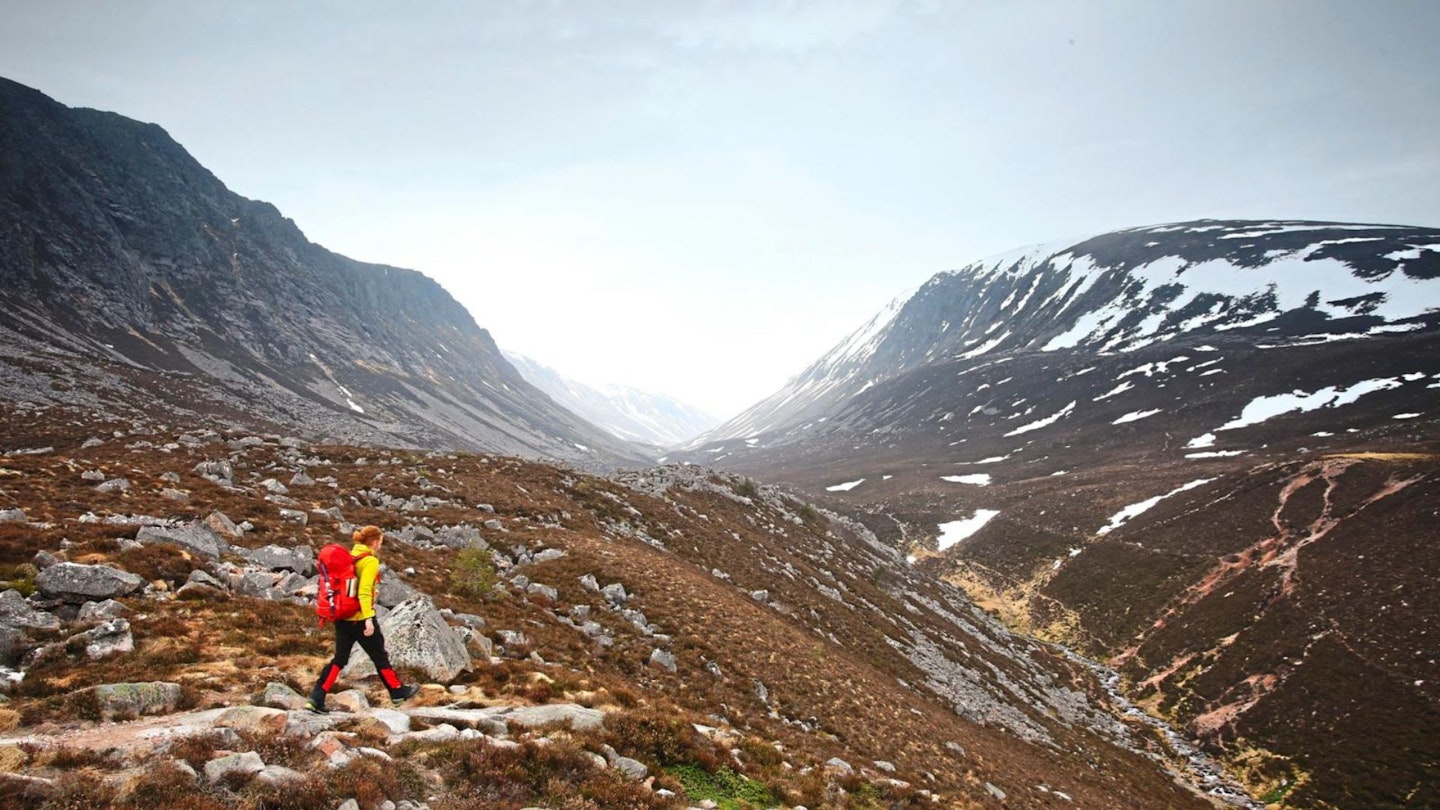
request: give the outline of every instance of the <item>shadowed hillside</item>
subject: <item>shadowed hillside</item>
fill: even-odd
[[[0,78],[0,254],[0,374],[12,400],[82,406],[118,417],[166,409],[184,419],[209,419],[247,430],[272,428],[326,440],[469,448],[608,466],[645,461],[650,451],[623,443],[565,410],[522,379],[468,312],[434,281],[416,271],[355,261],[313,243],[272,205],[237,196],[158,127],[108,112],[67,108],[36,91]]]

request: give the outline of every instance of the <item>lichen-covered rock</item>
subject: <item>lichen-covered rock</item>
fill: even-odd
[[[411,730],[411,717],[403,712],[392,709],[375,709],[370,712],[370,716],[382,723],[388,728],[391,734],[405,734]]]
[[[75,620],[81,623],[87,623],[102,622],[110,619],[127,618],[133,615],[134,611],[123,604],[112,599],[102,601],[85,603],[80,609]]]
[[[135,645],[128,620],[116,617],[90,630],[68,638],[66,644],[77,641],[84,643],[86,655],[91,661],[134,651]]]
[[[654,649],[649,659],[649,663],[653,666],[657,666],[673,673],[677,671],[677,663],[674,655],[667,651],[659,649]]]
[[[306,698],[287,685],[275,681],[267,684],[260,701],[261,705],[268,707],[285,710],[297,710],[304,707]]]
[[[193,468],[194,472],[213,482],[227,486],[234,486],[234,472],[233,465],[226,459],[202,461]]]
[[[613,583],[601,589],[601,593],[610,604],[616,607],[623,606],[630,599],[622,583]]]
[[[303,577],[310,577],[315,571],[315,552],[308,546],[297,546],[291,547],[278,545],[271,545],[243,552],[246,560],[269,571],[293,571]]]
[[[402,581],[392,573],[391,575],[382,577],[376,595],[377,604],[389,608],[395,608],[407,601],[418,598],[423,598],[423,594],[415,588]]]
[[[212,783],[219,781],[229,774],[236,773],[257,774],[266,769],[266,765],[260,755],[254,752],[243,752],[220,757],[207,762],[204,768],[204,772],[207,780]]]
[[[101,716],[105,719],[152,714],[169,714],[175,711],[182,697],[182,690],[179,684],[166,682],[151,682],[147,683],[123,683],[98,685],[89,690],[94,696]]]
[[[281,520],[294,525],[301,527],[308,525],[309,517],[307,513],[301,510],[292,508],[281,508],[278,513]],[[294,506],[299,504],[294,503],[290,503],[289,506]],[[278,496],[272,496],[272,499],[280,497]]]
[[[370,706],[368,699],[363,692],[355,689],[351,689],[329,696],[330,708],[353,713],[360,713],[368,710]],[[363,653],[357,650],[355,651],[363,657]]]
[[[46,568],[36,576],[35,583],[43,595],[75,604],[81,604],[88,601],[100,601],[133,593],[142,589],[146,583],[142,577],[104,565],[87,565],[65,562]]]
[[[279,735],[285,731],[289,719],[286,710],[261,706],[238,706],[226,710],[213,722],[216,727],[229,728],[242,733],[257,733],[269,736]]]
[[[229,544],[206,524],[191,524],[186,526],[174,527],[144,526],[137,533],[136,540],[144,544],[164,544],[177,546],[209,560],[218,559],[229,550]]]
[[[17,628],[57,629],[60,625],[59,618],[48,612],[37,610],[16,590],[10,589],[0,593],[0,626],[7,626]]]
[[[13,667],[19,662],[25,638],[24,634],[19,630],[12,627],[0,624],[0,666]]]
[[[222,538],[229,538],[238,539],[243,535],[243,531],[225,514],[217,511],[210,514],[204,521],[204,526]]]
[[[273,571],[290,571],[307,577],[316,573],[315,552],[308,546],[287,547],[278,545],[268,545],[261,548],[243,552],[244,558],[252,564]]]
[[[471,668],[471,659],[463,642],[435,607],[426,598],[414,598],[398,605],[384,620],[382,626],[390,659],[393,665],[415,668],[425,673],[433,681],[444,683]],[[356,649],[342,677],[354,679],[376,674],[374,667],[367,655]]]
[[[478,529],[472,526],[460,525],[442,527],[433,535],[434,541],[442,545],[457,549],[474,548],[485,550],[488,546]]]

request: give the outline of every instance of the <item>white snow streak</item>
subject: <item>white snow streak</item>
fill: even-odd
[[[1402,381],[1395,379],[1373,379],[1359,382],[1347,388],[1327,387],[1312,393],[1297,390],[1292,393],[1258,397],[1244,407],[1240,416],[1215,430],[1228,430],[1246,427],[1261,423],[1273,417],[1294,411],[1307,412],[1324,407],[1338,407],[1353,403],[1366,394],[1400,387]]]
[[[1207,478],[1193,481],[1183,485],[1169,492],[1126,507],[1112,516],[1107,524],[1098,530],[1097,535],[1104,535],[1122,526],[1128,521],[1152,508],[1162,500],[1185,491],[1207,484],[1215,479]]]
[[[1153,409],[1128,413],[1113,421],[1111,425],[1117,425],[1136,421],[1161,413],[1161,409]]]
[[[1046,427],[1053,424],[1074,410],[1076,402],[1072,401],[1057,413],[1049,417],[1028,424],[1004,434],[1005,437],[1011,437],[1042,428]]]

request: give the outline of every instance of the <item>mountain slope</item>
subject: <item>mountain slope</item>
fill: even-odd
[[[698,440],[693,445],[781,429],[814,417],[888,379],[939,361],[1001,357],[1014,352],[1076,350],[1097,353],[1125,352],[1179,338],[1217,335],[1318,340],[1406,331],[1435,325],[1440,304],[1440,285],[1428,283],[1440,275],[1440,231],[1396,226],[1300,222],[1203,221],[1124,230],[1068,245],[1046,245],[973,263],[964,269],[935,276],[915,294],[892,304],[775,394]]]
[[[595,425],[624,440],[662,447],[675,446],[691,439],[717,424],[718,420],[692,407],[665,396],[616,385],[596,387],[577,382],[534,360],[502,349],[502,353],[526,380],[547,394],[558,403]]]
[[[752,413],[744,431],[680,456],[792,486],[864,521],[884,540],[1024,630],[1074,646],[1119,668],[1127,693],[1222,755],[1258,797],[1284,797],[1286,807],[1400,807],[1433,804],[1440,680],[1422,638],[1440,630],[1439,558],[1428,532],[1440,484],[1440,329],[1440,230],[1305,223],[1205,222],[1134,230],[979,263],[932,279],[853,352],[843,345],[787,389],[792,410]]]
[[[238,424],[266,423],[317,436],[476,448],[599,463],[638,460],[643,455],[551,403],[504,360],[491,338],[447,292],[418,272],[350,260],[312,243],[271,205],[234,195],[160,128],[101,111],[67,108],[28,88],[0,79],[0,216],[8,225],[0,235],[0,336],[6,347],[3,371],[13,395],[36,401],[79,401],[115,414],[211,414]]]
[[[179,425],[147,433],[73,409],[24,410],[0,405],[0,433],[7,437],[6,512],[0,522],[0,586],[39,591],[28,599],[11,590],[0,601],[0,664],[24,667],[23,680],[0,679],[11,698],[0,713],[0,752],[32,747],[5,760],[19,775],[28,807],[48,806],[29,789],[89,790],[71,804],[93,808],[135,772],[169,771],[180,757],[202,771],[221,745],[297,769],[312,780],[286,797],[285,806],[331,808],[369,784],[367,803],[422,799],[437,809],[468,806],[682,807],[699,805],[706,787],[745,782],[747,801],[768,806],[1017,808],[1210,807],[1204,760],[1175,762],[1194,784],[1187,791],[1147,755],[1168,750],[1151,727],[1114,718],[1105,688],[1090,668],[1038,642],[1014,636],[951,587],[904,563],[860,526],[767,486],[701,469],[667,468],[604,477],[512,458],[311,444]],[[36,739],[93,740],[119,730],[82,721],[101,712],[92,688],[141,680],[174,683],[188,709],[235,707],[308,687],[331,647],[304,598],[304,565],[320,546],[367,522],[387,528],[380,604],[389,609],[421,592],[471,639],[472,670],[442,677],[401,665],[426,688],[407,707],[415,734],[377,728],[366,710],[318,718],[301,712],[211,742],[164,745],[143,759],[96,748],[45,757]],[[487,723],[465,738],[443,727],[467,711],[543,703],[557,711],[577,702],[604,716],[604,729],[540,732],[518,723]],[[58,599],[48,568],[67,564],[111,566],[136,575],[111,606],[81,594]],[[217,807],[267,788],[262,779],[177,779],[162,805],[199,793]],[[80,640],[96,607],[126,612],[133,643],[92,656]],[[614,753],[639,760],[655,781],[623,780]],[[342,733],[324,749],[293,742],[337,725]],[[373,763],[392,778],[334,761],[336,748]],[[346,677],[341,686],[383,695],[376,680]],[[608,784],[625,798],[566,797]],[[209,736],[176,720],[161,734]],[[392,613],[380,618],[389,639],[399,637]]]

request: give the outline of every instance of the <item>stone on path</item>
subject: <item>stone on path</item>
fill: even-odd
[[[231,773],[240,773],[255,774],[265,770],[266,764],[256,752],[245,752],[220,757],[207,762],[204,768],[204,772],[208,781],[212,783],[217,782]]]
[[[123,683],[98,685],[91,690],[96,698],[102,718],[109,720],[121,716],[137,716],[149,714],[169,714],[174,712],[180,701],[183,692],[179,684],[167,682],[150,682],[146,683]]]

